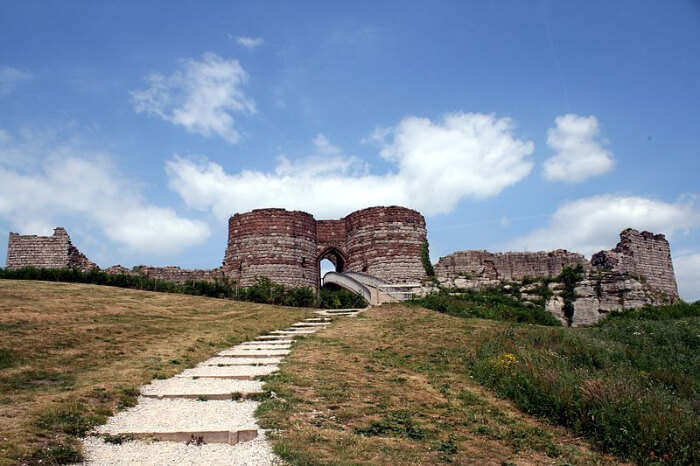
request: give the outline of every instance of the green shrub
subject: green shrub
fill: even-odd
[[[368,305],[367,301],[360,295],[344,289],[334,284],[326,284],[320,289],[319,300],[319,306],[324,309],[338,309],[359,308],[363,308]]]
[[[430,260],[429,251],[429,244],[427,240],[423,244],[421,250],[421,258],[424,269],[428,277],[434,277],[435,273],[434,269]]]
[[[563,285],[562,297],[564,301],[563,311],[570,326],[572,321],[574,312],[574,301],[576,300],[575,289],[576,285],[583,279],[584,273],[584,269],[581,264],[577,264],[575,267],[569,266],[565,266],[559,276],[555,280],[562,283]]]
[[[484,318],[488,319],[556,326],[561,325],[552,315],[540,307],[527,306],[498,288],[479,291],[470,290],[456,294],[452,294],[447,290],[441,290],[411,301],[411,304],[417,305],[451,315],[462,317]]]

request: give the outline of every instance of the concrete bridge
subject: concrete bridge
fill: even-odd
[[[377,305],[385,303],[402,301],[411,299],[419,295],[421,288],[421,283],[392,284],[365,273],[357,272],[328,272],[323,278],[323,284],[330,283],[335,284],[345,289],[360,295],[371,305]]]

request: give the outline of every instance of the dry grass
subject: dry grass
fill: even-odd
[[[231,346],[265,332],[283,327],[310,314],[310,309],[287,308],[258,304],[180,295],[137,291],[89,285],[0,280],[0,466],[41,458],[49,445],[75,445],[69,432],[78,432],[117,409],[133,403],[135,389],[154,378],[168,377],[209,357],[222,348]]]
[[[302,341],[282,365],[280,374],[268,377],[268,386],[276,395],[263,403],[259,411],[264,426],[281,429],[274,438],[276,452],[292,464],[307,465],[324,464],[343,465],[356,464],[429,465],[441,463],[502,465],[513,464],[619,464],[619,460],[593,452],[587,443],[570,435],[567,431],[524,415],[508,402],[495,398],[470,378],[466,367],[470,352],[478,341],[504,329],[508,325],[502,322],[458,318],[422,309],[393,305],[370,310],[360,317],[346,320]]]

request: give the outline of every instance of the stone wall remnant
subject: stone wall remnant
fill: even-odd
[[[547,252],[517,252],[493,253],[486,251],[460,251],[441,258],[435,267],[437,279],[442,286],[459,289],[482,289],[502,285],[508,282],[521,282],[520,297],[524,302],[534,305],[542,304],[543,297],[531,293],[541,285],[524,283],[532,280],[548,283],[550,294],[544,301],[544,307],[565,325],[583,326],[598,322],[606,313],[641,307],[675,303],[679,298],[669,245],[664,235],[627,229],[620,233],[620,241],[614,249],[595,253],[589,263],[582,255],[562,250]],[[565,315],[565,301],[561,284],[555,280],[565,267],[575,267],[580,264],[584,272],[574,291],[572,315]]]
[[[510,281],[518,281],[527,278],[533,278],[554,277],[560,274],[565,266],[580,264],[586,267],[588,262],[583,255],[560,249],[549,252],[514,252],[494,253],[482,250],[460,251],[441,258],[435,266],[436,276],[440,279],[449,279],[453,280],[460,277],[481,277],[493,280]]]
[[[89,270],[98,266],[92,262],[73,245],[67,231],[62,227],[56,227],[52,236],[22,235],[11,232],[9,236],[6,266],[10,269],[32,266],[39,268],[77,268],[81,270]]]

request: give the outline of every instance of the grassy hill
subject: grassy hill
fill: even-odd
[[[0,465],[15,464],[22,458],[32,464],[42,460],[44,465],[74,457],[76,444],[74,436],[101,422],[115,410],[134,404],[138,387],[155,378],[168,377],[211,356],[222,348],[229,347],[265,332],[286,326],[311,314],[311,309],[290,308],[183,295],[137,291],[103,286],[25,281],[0,280]]]
[[[628,461],[644,464],[692,464],[698,462],[700,405],[700,304],[628,312],[588,329],[553,327],[545,315],[533,320],[522,308],[494,295],[465,296],[460,302],[425,302],[441,312],[415,306],[387,305],[341,321],[315,335],[301,340],[276,375],[268,377],[268,397],[258,410],[264,427],[280,429],[273,437],[276,451],[293,465],[326,464],[617,464]],[[0,280],[0,464],[14,464],[21,458],[30,462],[72,459],[76,446],[75,438],[116,410],[134,404],[137,387],[155,378],[170,376],[224,348],[303,318],[312,310],[172,294],[136,291],[90,285]]]
[[[441,312],[397,305],[370,310],[357,319],[329,329],[300,343],[278,375],[269,376],[269,385],[278,395],[262,405],[263,425],[283,429],[276,438],[276,451],[291,463],[300,465],[323,464],[600,464],[630,461],[642,464],[698,464],[700,448],[700,303],[626,312],[589,329],[577,329],[461,317],[473,314],[461,306]],[[493,315],[518,321],[519,309],[506,310],[507,303],[496,298]],[[468,296],[475,312],[490,314],[488,302]],[[521,411],[537,416],[527,418]]]

